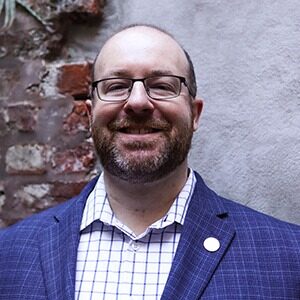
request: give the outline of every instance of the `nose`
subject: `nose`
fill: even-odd
[[[154,108],[153,104],[146,91],[143,83],[139,81],[135,81],[133,85],[130,96],[129,97],[124,105],[124,111],[128,114],[134,114],[145,115],[150,114],[153,112]]]

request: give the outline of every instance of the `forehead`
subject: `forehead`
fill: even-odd
[[[107,41],[101,50],[95,63],[94,70],[95,79],[122,74],[135,77],[151,75],[153,73],[162,73],[187,76],[187,60],[182,49],[174,39],[168,35],[155,29],[144,27],[135,27],[119,32]]]

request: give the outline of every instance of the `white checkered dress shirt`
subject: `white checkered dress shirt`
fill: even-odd
[[[169,274],[180,236],[182,227],[191,196],[193,192],[196,180],[194,173],[191,169],[187,182],[165,216],[148,227],[145,232],[137,236],[126,226],[119,221],[111,210],[106,194],[102,174],[99,178],[93,190],[89,196],[83,214],[77,258],[76,278],[75,299],[85,300],[90,299],[104,300],[149,299],[160,299]]]

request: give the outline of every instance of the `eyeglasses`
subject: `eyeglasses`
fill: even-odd
[[[108,78],[99,80],[92,83],[92,92],[96,89],[98,98],[103,101],[112,102],[119,102],[127,100],[130,96],[134,83],[138,81],[142,82],[144,86],[146,92],[150,98],[157,100],[165,100],[174,98],[180,95],[181,91],[181,85],[182,83],[189,89],[185,78],[180,76],[170,75],[162,75],[160,76],[154,76],[143,78],[136,79],[124,78]]]

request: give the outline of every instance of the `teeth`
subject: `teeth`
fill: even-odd
[[[138,129],[132,128],[128,128],[124,131],[127,133],[132,134],[142,134],[153,133],[154,131],[153,129],[149,128],[142,128]]]

